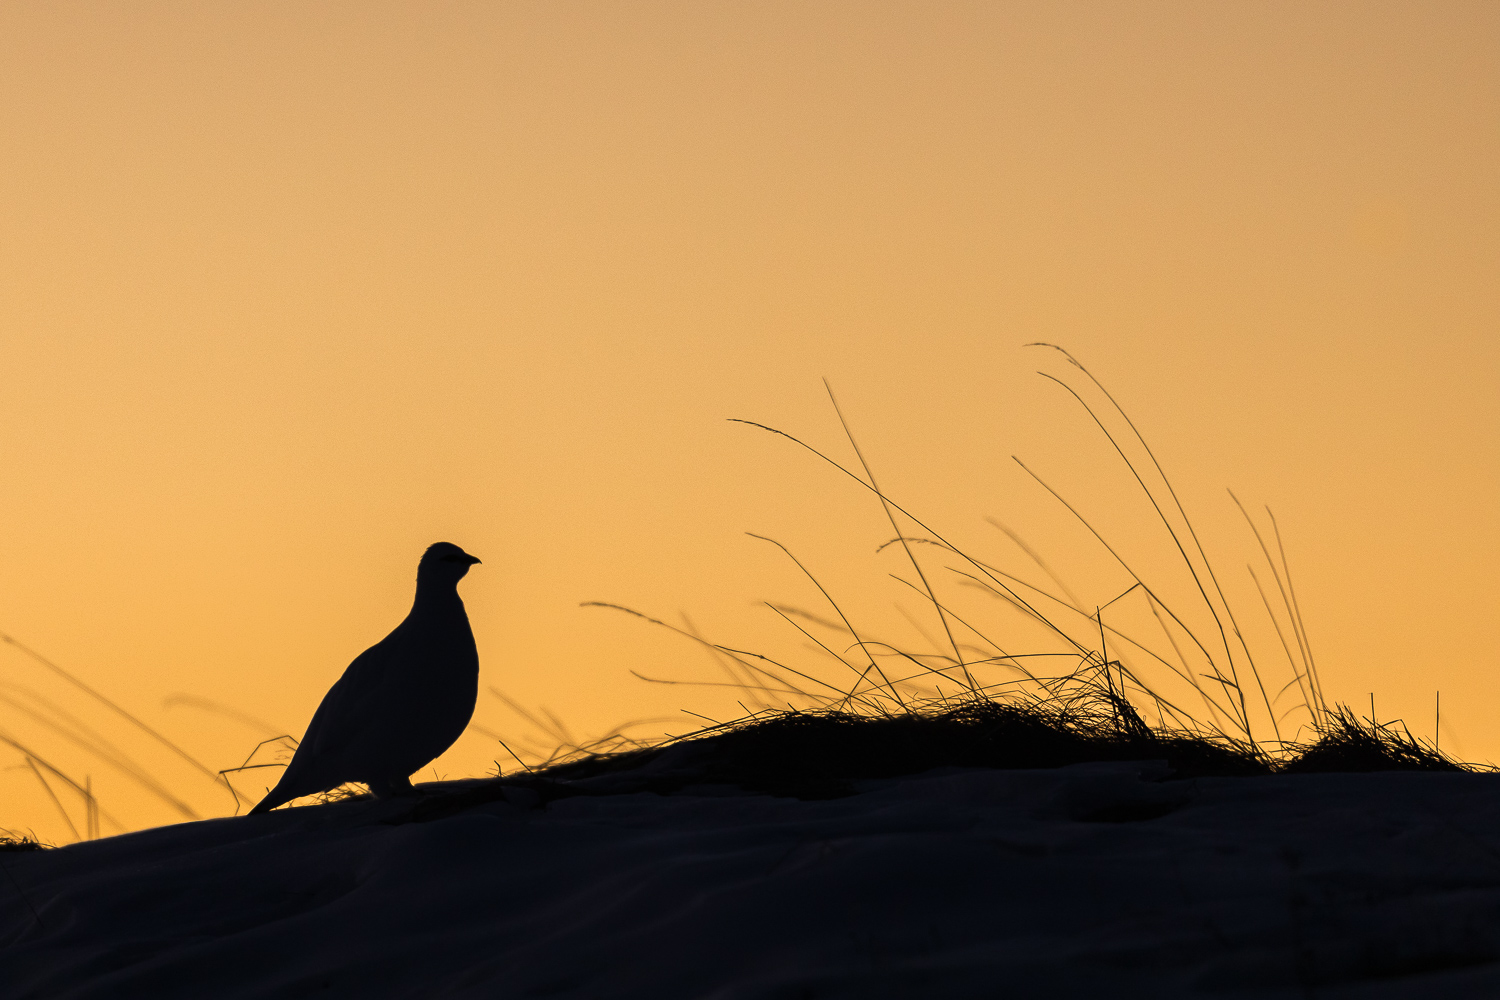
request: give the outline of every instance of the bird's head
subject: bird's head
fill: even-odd
[[[480,559],[467,553],[458,546],[448,542],[439,542],[430,546],[425,552],[419,564],[418,579],[456,583],[466,574],[471,565],[481,563]]]

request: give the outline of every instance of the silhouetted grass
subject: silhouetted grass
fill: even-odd
[[[1371,723],[1339,705],[1314,741],[1305,745],[1284,744],[1275,754],[1258,745],[1211,734],[1152,729],[1126,701],[1103,690],[1094,699],[1069,706],[973,699],[956,703],[915,705],[902,712],[874,715],[831,709],[771,711],[653,745],[600,753],[582,753],[569,760],[500,777],[451,792],[435,791],[386,823],[429,822],[499,799],[536,809],[561,798],[646,793],[666,795],[728,787],[755,793],[809,800],[835,799],[858,793],[861,782],[904,777],[940,768],[1046,769],[1091,762],[1162,761],[1169,769],[1163,780],[1396,770],[1451,771],[1480,770],[1452,760],[1391,725]],[[1153,812],[1114,819],[1149,819],[1160,814]]]
[[[1280,769],[1287,773],[1345,773],[1387,771],[1442,771],[1489,770],[1475,765],[1463,764],[1416,739],[1404,726],[1398,729],[1395,723],[1380,723],[1358,717],[1349,707],[1341,705],[1330,711],[1319,728],[1317,738],[1311,743],[1294,746]]]
[[[1076,388],[1049,375],[1079,403],[1116,452],[1159,521],[1214,635],[1202,639],[1160,588],[1143,577],[1070,502],[1017,458],[1017,463],[1089,531],[1131,582],[1122,592],[1090,609],[1016,533],[992,520],[1051,580],[1053,587],[1039,586],[965,551],[881,490],[830,389],[829,396],[858,466],[849,468],[787,432],[751,421],[736,421],[789,440],[864,487],[877,500],[895,535],[879,549],[899,545],[912,577],[891,576],[917,594],[939,628],[931,634],[932,652],[914,652],[860,630],[809,568],[777,540],[751,535],[779,547],[824,598],[832,614],[821,616],[801,609],[767,604],[838,666],[834,677],[717,643],[629,609],[624,610],[704,644],[719,658],[727,679],[707,685],[738,687],[748,715],[783,706],[833,709],[867,716],[905,712],[911,704],[960,698],[1066,704],[1097,689],[1152,711],[1161,730],[1211,734],[1225,740],[1273,747],[1283,741],[1282,723],[1300,710],[1315,727],[1328,712],[1276,522],[1267,509],[1269,537],[1235,498],[1265,558],[1282,609],[1278,610],[1253,567],[1249,569],[1293,676],[1273,694],[1244,637],[1240,623],[1175,489],[1135,424],[1099,381],[1067,352],[1055,347],[1104,399],[1125,433],[1112,429]],[[975,620],[938,595],[934,567],[924,565],[923,551],[935,553],[947,578],[996,600],[1006,612],[1016,613],[1052,647],[1020,651],[992,624]],[[1106,621],[1104,612],[1131,595],[1160,634],[1163,651],[1121,630],[1117,608]],[[1281,698],[1294,689],[1301,701],[1282,707]],[[695,683],[643,676],[654,683]],[[1040,665],[1065,664],[1060,673]],[[1132,660],[1145,657],[1145,670]]]
[[[1213,636],[1201,638],[1180,614],[1069,501],[1017,459],[1018,464],[1086,528],[1133,583],[1100,607],[1089,608],[1017,534],[991,519],[1052,582],[1040,587],[969,554],[882,492],[833,395],[828,393],[856,462],[847,467],[793,435],[752,421],[735,421],[787,439],[855,481],[876,498],[896,536],[880,547],[899,546],[913,578],[894,577],[917,594],[934,619],[933,652],[915,653],[861,631],[809,569],[780,541],[751,535],[779,547],[829,604],[829,615],[767,604],[835,664],[835,676],[717,643],[631,609],[608,604],[702,644],[719,659],[725,681],[699,682],[642,677],[650,682],[738,688],[747,717],[653,747],[579,754],[564,763],[555,758],[531,768],[530,778],[569,781],[634,770],[646,774],[669,752],[694,765],[650,778],[649,786],[664,791],[675,782],[720,782],[754,790],[813,797],[844,793],[858,779],[893,777],[943,766],[1015,768],[1054,767],[1087,761],[1165,759],[1178,777],[1385,770],[1462,770],[1466,768],[1392,724],[1364,718],[1325,699],[1277,522],[1268,507],[1264,529],[1231,492],[1265,561],[1261,574],[1247,567],[1292,676],[1278,687],[1268,684],[1190,518],[1146,439],[1105,386],[1068,352],[1044,343],[1060,353],[1104,402],[1092,405],[1076,387],[1042,372],[1076,399],[1119,456],[1178,557]],[[943,568],[963,586],[976,588],[1045,630],[1055,648],[1010,653],[993,626],[966,618],[939,596],[921,551],[958,562]],[[1107,622],[1103,611],[1137,591],[1161,633],[1163,653]],[[1284,737],[1285,720],[1300,711],[1311,740]],[[1175,687],[1172,695],[1132,664],[1126,650]],[[1072,663],[1055,673],[1036,664]],[[1145,708],[1159,721],[1153,728],[1141,716]],[[1294,691],[1299,700],[1287,707],[1281,699]]]
[[[781,711],[711,729],[657,747],[585,757],[533,772],[534,777],[570,781],[646,768],[671,750],[679,760],[661,776],[656,791],[693,784],[726,784],[752,791],[803,798],[827,798],[852,793],[854,781],[899,777],[943,767],[977,767],[1007,769],[1051,768],[1092,761],[1166,760],[1179,777],[1269,774],[1274,765],[1251,744],[1198,734],[1163,732],[1149,728],[1127,703],[1102,699],[1093,705],[1066,707],[975,699],[947,705],[912,706],[911,710],[878,716],[838,710]]]
[[[0,836],[0,852],[20,852],[37,851],[49,849],[49,845],[45,845],[30,837],[22,837]]]
[[[618,783],[618,789],[669,792],[691,785],[723,784],[768,794],[817,799],[852,794],[855,781],[899,777],[943,767],[1014,769],[1053,768],[1088,762],[1159,760],[1171,767],[1171,778],[1244,777],[1286,773],[1336,773],[1393,770],[1451,771],[1474,770],[1422,744],[1405,731],[1361,719],[1341,705],[1311,744],[1286,746],[1276,755],[1257,745],[1212,734],[1159,730],[1148,726],[1128,703],[1105,695],[1083,707],[975,700],[878,716],[834,710],[776,712],[702,731],[655,747],[590,755],[527,773],[528,782],[574,782],[610,775],[641,774],[645,784]],[[670,751],[674,758],[669,767],[660,767]]]
[[[0,686],[0,708],[5,712],[4,724],[14,720],[46,737],[46,743],[36,743],[34,736],[18,738],[8,724],[0,725],[0,746],[10,749],[20,761],[12,769],[30,775],[74,841],[97,839],[105,826],[118,833],[129,829],[96,795],[94,777],[98,771],[113,773],[186,820],[202,818],[183,792],[126,747],[120,736],[131,737],[131,729],[185,764],[199,776],[240,797],[228,782],[171,740],[85,681],[9,634],[0,632],[0,641],[46,672],[41,678],[13,679],[8,672]],[[73,697],[49,696],[35,684],[47,674],[64,684]],[[104,709],[106,719],[126,723],[124,727],[108,728],[85,717],[90,704]]]

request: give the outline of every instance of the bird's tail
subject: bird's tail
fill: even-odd
[[[255,806],[251,809],[247,815],[255,815],[267,812],[297,797],[299,793],[289,793],[284,789],[287,783],[285,773],[282,780]]]
[[[255,806],[251,809],[247,815],[254,815],[267,812],[279,805],[285,801],[271,792]]]
[[[247,815],[254,815],[263,813],[269,811],[281,803],[277,801],[275,796],[269,794],[247,813]]]

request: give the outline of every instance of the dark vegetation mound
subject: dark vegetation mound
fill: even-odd
[[[644,768],[675,754],[681,763],[663,770],[684,784],[726,784],[758,792],[807,798],[830,798],[853,793],[852,781],[899,777],[942,767],[984,767],[1002,769],[1050,768],[1091,761],[1166,760],[1180,777],[1269,774],[1273,766],[1254,747],[1224,738],[1152,730],[1127,704],[1109,711],[975,700],[937,711],[872,716],[840,711],[780,712],[706,731],[664,747],[584,758],[536,772],[549,778],[575,780]]]
[[[34,839],[27,837],[17,837],[3,836],[0,840],[0,853],[7,852],[20,852],[44,850],[48,848]]]
[[[1404,728],[1396,729],[1393,724],[1376,724],[1357,716],[1346,706],[1339,706],[1324,717],[1317,740],[1309,744],[1294,746],[1290,755],[1276,768],[1283,773],[1349,773],[1387,771],[1464,771],[1481,769],[1457,762],[1433,748],[1419,742]]]
[[[677,749],[693,783],[723,783],[759,792],[817,798],[849,793],[851,780],[899,777],[940,767],[1051,768],[1086,762],[1165,760],[1176,777],[1249,776],[1276,773],[1345,773],[1394,770],[1461,771],[1467,768],[1389,724],[1374,724],[1342,706],[1328,715],[1312,743],[1287,745],[1278,757],[1252,744],[1215,734],[1163,731],[1148,726],[1129,703],[1108,696],[1084,710],[1041,704],[972,700],[938,711],[872,716],[836,711],[776,713],[700,733],[669,746],[578,759],[533,774],[573,780],[640,768]]]
[[[769,713],[706,730],[661,745],[605,754],[590,754],[552,766],[507,775],[485,785],[427,799],[400,821],[437,819],[473,805],[502,798],[539,805],[564,796],[645,793],[671,794],[691,787],[728,786],[758,793],[813,800],[854,795],[861,780],[897,778],[943,767],[1038,769],[1090,762],[1162,760],[1171,768],[1170,779],[1261,776],[1279,773],[1345,773],[1399,770],[1452,772],[1470,770],[1393,725],[1371,723],[1343,707],[1329,713],[1312,743],[1285,745],[1281,754],[1216,734],[1164,731],[1149,727],[1128,702],[1106,696],[1083,707],[973,700],[928,711],[873,716],[833,710]]]

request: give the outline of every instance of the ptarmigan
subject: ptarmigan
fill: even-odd
[[[478,560],[451,543],[441,542],[429,546],[418,565],[416,596],[411,612],[387,637],[357,657],[323,699],[280,782],[250,813],[263,813],[295,798],[329,790],[347,782],[365,782],[378,797],[411,792],[410,776],[454,744],[471,719],[477,699],[478,659],[474,636],[455,585]]]

